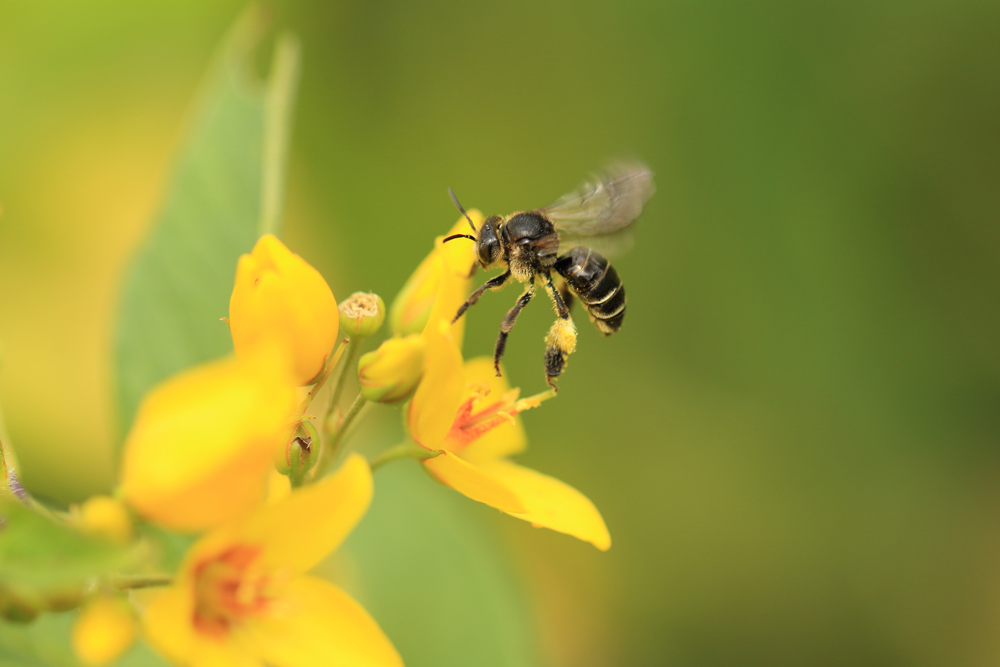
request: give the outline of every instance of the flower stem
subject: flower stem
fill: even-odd
[[[168,575],[118,575],[111,580],[114,588],[121,590],[146,588],[162,586],[169,586],[172,582],[172,577]]]
[[[336,347],[327,358],[327,362],[316,381],[301,404],[298,411],[300,415],[304,414],[315,397],[324,386],[335,367],[346,350],[350,348],[349,339],[345,338],[338,342],[342,343]]]
[[[310,390],[299,406],[297,412],[298,417],[292,424],[285,443],[285,455],[286,463],[291,467],[292,463],[290,448],[300,425],[304,422],[315,417],[305,414],[313,400],[326,383],[348,346],[349,338],[339,340],[337,345],[328,356],[323,369]],[[292,478],[293,486],[297,486],[296,480]],[[299,485],[304,480],[300,478]]]
[[[366,398],[360,394],[358,394],[328,445],[331,455],[336,455],[338,449],[345,437],[352,423],[358,416],[368,402]]]
[[[346,353],[343,365],[340,374],[332,391],[328,414],[337,408],[351,369],[355,367],[355,361],[363,339],[356,336],[350,339],[346,348]]]
[[[331,463],[336,459],[340,446],[346,437],[352,424],[369,402],[359,393],[352,404],[348,412],[343,418],[327,444],[322,458],[318,463],[312,479],[318,479],[322,477]]]
[[[441,450],[428,450],[412,442],[407,442],[389,448],[381,452],[370,461],[370,466],[373,471],[386,464],[392,461],[405,458],[411,458],[419,460],[424,460],[437,457],[444,452]]]

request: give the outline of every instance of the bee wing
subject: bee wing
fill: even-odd
[[[577,234],[559,233],[559,252],[564,253],[577,246],[581,246],[589,248],[609,259],[620,257],[632,249],[635,239],[635,226],[630,225],[611,233],[589,236]]]
[[[564,196],[551,205],[539,210],[550,219],[562,237],[589,237],[617,232],[631,223],[641,213],[643,206],[655,191],[652,170],[640,163],[613,163],[583,184],[575,191]]]

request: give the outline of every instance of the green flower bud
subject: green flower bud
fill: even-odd
[[[339,305],[341,330],[353,338],[363,339],[369,337],[377,332],[385,319],[386,307],[381,297],[373,293],[356,292],[349,297]]]
[[[293,487],[300,485],[317,460],[315,451],[320,442],[318,433],[311,421],[305,420],[298,425],[297,433],[287,445],[282,447],[276,454],[274,462],[277,471],[291,479]]]
[[[358,372],[361,393],[367,400],[384,403],[394,403],[406,400],[413,392],[419,383],[423,373],[425,343],[422,336],[415,334],[407,336],[388,339],[377,349],[362,356],[359,361]]]
[[[4,589],[0,589],[0,617],[8,621],[15,623],[30,623],[36,618],[39,612],[39,604],[33,603],[24,597],[10,590]]]
[[[311,469],[317,460],[316,451],[320,443],[319,435],[315,426],[311,421],[305,421],[300,425],[305,435],[293,439],[291,454],[291,468],[293,479],[297,476],[300,480]]]
[[[81,585],[75,586],[67,586],[57,590],[50,591],[46,593],[43,605],[46,611],[55,612],[63,612],[79,607],[86,591],[85,587]]]

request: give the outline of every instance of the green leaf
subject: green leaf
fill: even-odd
[[[29,625],[12,624],[0,622],[0,667],[77,667],[81,664],[76,660],[69,641],[70,631],[77,612],[43,615]]]
[[[347,559],[348,569],[358,573],[357,585],[346,584],[378,621],[399,650],[407,667],[528,667],[539,664],[535,642],[536,631],[520,583],[513,572],[504,547],[488,526],[494,511],[433,482],[419,466],[407,461],[381,467],[376,475],[376,488],[372,508],[338,554]]]
[[[119,319],[117,343],[117,377],[119,424],[125,433],[144,394],[158,382],[187,367],[232,352],[229,331],[220,318],[226,316],[238,257],[250,250],[261,233],[278,231],[282,199],[284,166],[294,90],[298,71],[298,45],[294,38],[282,35],[277,41],[269,80],[263,84],[254,80],[251,70],[253,52],[265,29],[262,10],[255,7],[245,13],[225,41],[205,82],[158,216],[125,281]]]
[[[91,537],[42,515],[20,503],[7,501],[0,504],[0,514],[3,518],[3,526],[0,530],[0,583],[24,590],[52,590],[84,583],[88,578],[120,567],[127,561],[128,553],[125,549]]]
[[[29,625],[16,625],[0,622],[0,667],[83,667],[74,656],[70,642],[71,628],[77,616],[77,611],[57,614],[45,614]],[[170,665],[151,650],[144,641],[140,640],[118,660],[108,667],[166,667]]]

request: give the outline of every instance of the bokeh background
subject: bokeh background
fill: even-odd
[[[363,288],[391,296],[455,214],[445,190],[452,185],[466,205],[494,214],[548,204],[608,158],[637,155],[656,169],[659,190],[641,218],[636,249],[616,263],[629,291],[629,315],[622,333],[605,340],[578,313],[581,335],[558,399],[524,416],[532,446],[520,461],[574,484],[601,508],[616,543],[609,552],[476,508],[482,523],[498,533],[534,610],[543,665],[583,667],[602,665],[995,665],[1000,659],[1000,86],[1000,4],[982,1],[708,2],[301,2],[273,4],[275,26],[299,34],[304,60],[292,149],[285,240],[325,274],[338,297]],[[243,7],[239,1],[149,3],[98,1],[0,3],[0,397],[26,485],[38,494],[68,501],[111,486],[115,427],[110,366],[115,311],[124,267],[156,211],[190,103],[217,43]],[[542,389],[542,339],[552,314],[535,303],[523,314],[507,350],[508,375],[527,392]],[[517,290],[487,295],[469,320],[466,354],[487,353]]]

